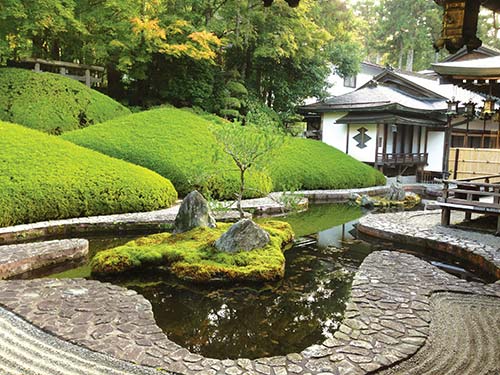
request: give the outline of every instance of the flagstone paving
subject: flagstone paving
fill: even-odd
[[[455,277],[411,255],[396,252],[382,251],[369,254],[354,277],[351,299],[346,308],[345,319],[333,338],[307,348],[303,352],[269,358],[225,360],[205,358],[189,351],[170,341],[155,323],[150,303],[135,292],[120,287],[97,281],[78,279],[53,280],[48,279],[0,281],[0,303],[37,326],[65,340],[117,358],[174,372],[189,374],[214,374],[236,375],[251,374],[274,375],[299,374],[364,374],[392,365],[413,355],[424,345],[428,336],[434,307],[431,296],[437,292],[464,293],[489,297],[495,307],[500,303],[500,284],[470,283]],[[477,346],[477,351],[487,351],[491,349],[485,340],[485,345]]]
[[[481,233],[470,230],[464,230],[440,225],[440,211],[411,211],[404,212],[381,214],[371,214],[360,218],[357,230],[361,233],[378,238],[410,245],[439,250],[464,258],[478,265],[488,272],[500,279],[500,237],[485,233]],[[463,214],[458,213],[452,216],[454,222],[463,220]]]

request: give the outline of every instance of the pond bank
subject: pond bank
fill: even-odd
[[[84,233],[131,232],[167,230],[171,228],[180,206],[180,201],[175,205],[166,209],[148,212],[119,214],[48,221],[0,228],[0,245],[49,237]],[[306,198],[299,201],[299,207],[307,207],[307,200],[318,202],[346,202],[352,193],[372,195],[381,195],[388,191],[388,186],[344,190],[323,190],[301,191],[296,192]],[[264,198],[243,200],[243,208],[256,214],[275,214],[283,211],[283,206],[279,203],[280,193],[272,193],[270,197]],[[239,216],[235,210],[215,212],[216,221],[236,221]]]

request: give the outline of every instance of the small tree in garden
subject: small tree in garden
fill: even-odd
[[[238,168],[240,173],[240,188],[237,197],[237,208],[240,214],[240,218],[244,218],[244,213],[241,206],[241,202],[246,188],[245,182],[246,172],[250,169],[255,167],[267,157],[284,142],[284,137],[280,134],[276,132],[276,129],[266,128],[256,128],[252,126],[242,126],[239,124],[230,124],[232,125],[222,126],[213,131],[217,140],[222,146],[223,151],[231,157]]]

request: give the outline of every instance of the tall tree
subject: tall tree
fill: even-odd
[[[362,28],[365,32],[365,44],[368,57],[378,56],[378,62],[392,65],[400,69],[419,70],[428,68],[435,58],[435,53],[431,43],[440,35],[442,9],[432,1],[424,0],[382,0],[378,3],[372,1],[365,4],[366,14],[359,13],[360,17],[365,17]]]

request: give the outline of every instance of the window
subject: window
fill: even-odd
[[[344,87],[355,88],[356,88],[356,76],[348,76],[344,77]]]
[[[452,135],[451,146],[452,147],[464,147],[464,138],[466,138],[462,135]]]

